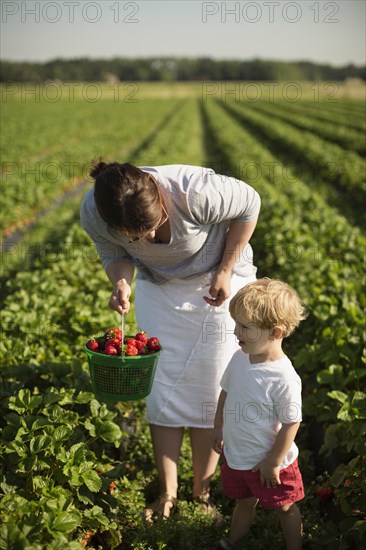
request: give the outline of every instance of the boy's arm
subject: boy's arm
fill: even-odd
[[[255,467],[252,471],[254,472],[260,470],[260,475],[261,483],[267,486],[271,487],[281,483],[279,475],[280,470],[279,467],[285,456],[293,443],[301,422],[293,422],[295,423],[283,424],[276,437],[275,441],[272,448],[266,458]]]
[[[213,442],[212,446],[213,450],[219,454],[221,454],[223,446],[223,422],[224,424],[223,415],[224,407],[227,394],[228,393],[223,390],[222,389],[218,401],[214,422],[213,435]]]

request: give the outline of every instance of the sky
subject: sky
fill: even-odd
[[[0,57],[7,60],[30,61],[45,61],[56,58],[66,58],[87,57],[91,58],[171,56],[210,57],[214,59],[240,59],[247,60],[257,58],[288,61],[305,60],[339,66],[351,63],[358,65],[366,64],[365,54],[366,0],[300,0],[296,1],[278,0],[235,1],[165,0],[105,0],[93,1],[83,0],[39,1],[1,0],[1,21]]]

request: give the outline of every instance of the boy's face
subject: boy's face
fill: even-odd
[[[271,329],[260,328],[252,323],[244,323],[244,324],[236,322],[234,333],[237,338],[238,338],[241,349],[246,353],[250,355],[260,355],[266,353],[270,346],[270,341]]]

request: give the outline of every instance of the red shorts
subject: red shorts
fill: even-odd
[[[224,462],[221,467],[221,477],[224,494],[228,497],[235,500],[240,500],[254,497],[258,499],[263,508],[271,509],[295,502],[301,500],[304,496],[304,491],[301,473],[298,467],[298,463],[297,459],[288,467],[280,471],[280,476],[281,484],[274,488],[268,488],[260,483],[260,471],[254,473],[250,470],[237,470],[230,468],[224,457]]]

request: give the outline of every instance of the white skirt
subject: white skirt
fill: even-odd
[[[155,336],[160,339],[163,350],[159,358],[151,393],[146,399],[147,419],[149,423],[163,426],[213,428],[217,400],[221,389],[219,384],[222,375],[232,356],[239,348],[234,333],[234,322],[230,316],[228,308],[230,300],[226,300],[220,307],[209,306],[202,298],[208,293],[213,274],[207,273],[194,280],[172,280],[159,286],[147,280],[136,279],[135,305],[136,319],[139,327],[147,331],[149,336]],[[231,282],[232,296],[246,284],[255,280],[255,275],[246,278],[233,275]]]

